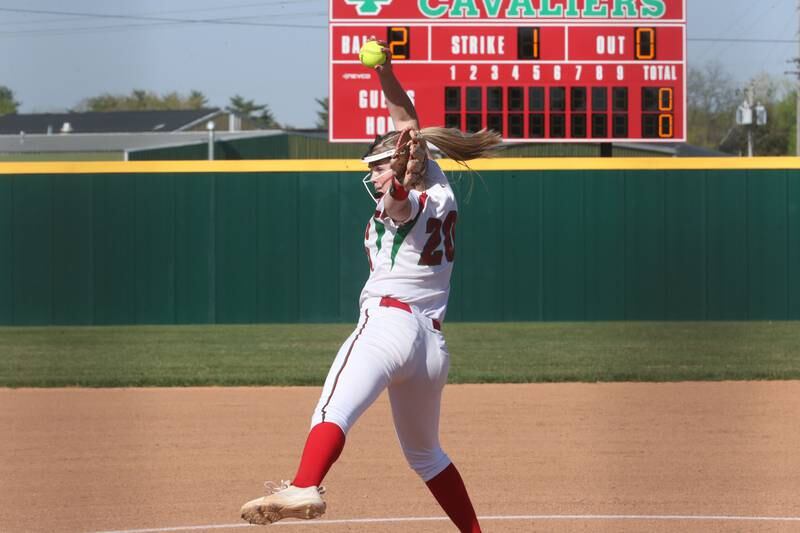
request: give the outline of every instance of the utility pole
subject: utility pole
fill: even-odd
[[[798,56],[792,59],[787,61],[787,63],[795,64],[796,70],[790,71],[786,71],[785,74],[794,76],[797,78],[796,91],[796,155],[800,158],[800,0],[797,0],[798,23],[798,31],[796,35],[798,42]]]
[[[759,126],[766,126],[768,118],[767,115],[767,110],[761,103],[754,100],[755,92],[755,86],[751,85],[745,90],[746,98],[736,111],[736,125],[747,127],[747,157],[754,157],[754,136],[755,128]]]
[[[736,124],[740,126],[746,127],[747,149],[747,157],[753,157],[753,130],[755,123],[753,100],[753,87],[752,85],[745,89],[745,101],[738,107],[736,115]]]
[[[747,129],[747,134],[748,156],[752,158],[754,154],[753,145],[753,134],[754,120],[752,120],[752,116],[754,105],[753,97],[754,91],[752,86],[747,89],[747,99],[746,101],[751,114],[751,122]]]

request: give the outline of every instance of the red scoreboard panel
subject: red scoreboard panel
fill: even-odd
[[[486,127],[500,132],[507,142],[677,142],[686,140],[686,0],[330,0],[330,141],[371,142],[374,136],[393,129],[376,73],[360,64],[357,51],[371,34],[390,43],[395,72],[417,108],[423,127],[444,125],[474,132]]]

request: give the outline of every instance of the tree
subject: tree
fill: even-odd
[[[161,95],[154,92],[135,88],[129,95],[118,95],[107,93],[85,99],[76,107],[76,111],[127,111],[150,110],[175,110],[200,109],[207,105],[207,98],[199,91],[193,89],[187,97],[175,91]]]
[[[238,94],[230,98],[230,105],[225,109],[241,117],[247,118],[263,129],[281,129],[281,126],[267,104],[256,104],[254,100],[247,100],[242,96]]]
[[[329,99],[330,98],[326,97],[321,99],[315,99],[315,100],[321,109],[317,111],[317,117],[316,128],[323,130],[328,130],[329,126]]]
[[[257,112],[262,110],[267,106],[260,106],[255,104],[254,100],[246,100],[238,94],[230,98],[230,104],[225,108],[229,111],[245,117],[251,117]]]
[[[12,90],[6,86],[0,86],[0,115],[11,114],[17,113],[20,103],[14,100],[14,95]]]
[[[208,103],[208,100],[202,92],[196,90],[192,90],[189,95],[186,99],[186,103],[188,104],[191,109],[200,109],[206,107]]]
[[[718,150],[724,138],[728,137],[735,125],[735,114],[736,108],[740,102],[733,79],[718,62],[711,62],[699,68],[689,68],[687,87],[688,93],[687,97],[688,143],[695,145]]]
[[[797,89],[788,92],[782,101],[777,104],[775,109],[776,115],[781,120],[789,123],[787,125],[789,133],[786,139],[787,143],[786,150],[786,154],[800,156],[800,153],[797,153],[797,135],[798,133],[796,124],[797,110]]]

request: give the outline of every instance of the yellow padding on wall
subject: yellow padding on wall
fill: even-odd
[[[197,173],[261,173],[284,172],[365,172],[367,166],[359,160],[329,160],[257,160],[235,161],[149,161],[115,162],[18,162],[0,163],[0,174],[11,175],[42,174]],[[800,157],[776,157],[744,158],[725,158],[486,158],[470,162],[470,168],[477,171],[614,170],[800,170]],[[439,164],[446,171],[464,170],[463,166],[451,160],[440,160]]]

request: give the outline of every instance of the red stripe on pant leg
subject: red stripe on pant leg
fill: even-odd
[[[356,342],[366,326],[369,319],[368,310],[365,310],[365,321],[353,340],[349,348],[344,361],[335,378],[333,386],[328,398],[321,410],[322,420],[325,423],[326,411],[338,384],[338,382],[342,372],[347,364],[351,353]]]
[[[473,507],[462,479],[456,467],[451,463],[447,468],[426,483],[439,504],[457,527],[461,533],[482,533]]]
[[[345,435],[341,428],[333,423],[325,422],[326,410],[336,389],[340,377],[349,359],[356,342],[364,330],[369,319],[368,309],[365,313],[366,319],[351,343],[341,367],[337,373],[329,397],[321,410],[322,416],[322,422],[313,427],[307,438],[299,467],[292,484],[301,488],[319,485],[333,464],[340,455],[345,443]]]

